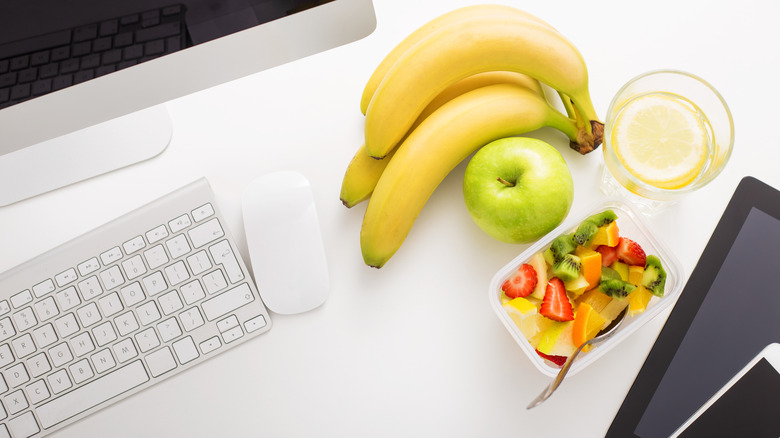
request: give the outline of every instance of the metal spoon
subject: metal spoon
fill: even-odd
[[[559,387],[572,365],[574,361],[581,351],[588,345],[596,345],[601,343],[610,338],[625,319],[626,309],[624,309],[613,321],[596,336],[580,345],[575,351],[567,360],[555,378],[540,395],[535,398],[527,407],[529,410],[541,404],[550,397],[555,390]]]

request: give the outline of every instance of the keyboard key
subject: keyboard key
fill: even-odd
[[[95,339],[96,344],[101,347],[110,343],[116,340],[117,338],[116,332],[114,330],[112,325],[108,320],[92,329],[92,332]]]
[[[136,255],[126,260],[123,260],[121,264],[124,270],[127,281],[132,280],[146,273],[147,272],[146,267],[142,259],[141,255]]]
[[[123,247],[127,255],[133,254],[135,252],[145,247],[145,243],[142,236],[139,235],[128,241],[123,243]]]
[[[237,317],[234,315],[232,315],[218,322],[217,323],[217,327],[220,332],[224,332],[234,327],[238,326],[239,323]]]
[[[196,302],[202,299],[206,296],[204,291],[199,281],[197,280],[192,281],[192,282],[185,284],[180,287],[180,291],[184,300],[185,304],[191,305]]]
[[[139,282],[134,282],[120,289],[120,292],[127,306],[130,307],[144,300],[146,297],[143,291]]]
[[[172,290],[172,291],[160,296],[158,300],[160,306],[160,310],[166,315],[169,315],[183,308],[182,302],[176,290]]]
[[[51,370],[51,366],[45,353],[40,353],[27,360],[27,368],[30,374],[34,378],[40,377]]]
[[[52,324],[48,323],[49,324],[44,325],[33,330],[33,335],[37,344],[39,348],[43,348],[47,347],[52,344],[58,340],[56,333]]]
[[[207,274],[202,277],[203,283],[206,288],[206,290],[209,294],[213,294],[226,288],[228,284],[221,270],[216,270],[211,273]]]
[[[187,232],[195,248],[199,248],[224,236],[224,232],[217,218],[214,218],[192,229]]]
[[[223,333],[222,334],[225,343],[229,343],[234,341],[238,339],[244,335],[244,334],[240,326],[237,326]]]
[[[16,328],[21,332],[29,329],[36,325],[38,321],[37,320],[33,312],[32,307],[29,306],[17,312],[13,315]]]
[[[182,334],[181,328],[175,318],[170,318],[163,321],[157,325],[158,331],[163,342],[168,342],[178,337]]]
[[[185,265],[183,261],[180,261],[172,265],[167,266],[164,270],[167,277],[171,286],[175,286],[189,279],[190,276]]]
[[[123,363],[137,356],[138,354],[136,349],[131,339],[127,338],[119,342],[112,347],[113,350],[118,362]]]
[[[69,362],[73,360],[73,357],[69,347],[68,347],[67,343],[64,342],[54,347],[49,350],[49,355],[55,367],[60,367]]]
[[[236,256],[227,240],[224,240],[208,248],[216,264],[222,264],[231,284],[234,284],[244,280],[245,278],[243,271],[237,260]]]
[[[58,292],[57,292],[55,296],[63,312],[76,307],[81,303],[81,301],[76,290],[75,286],[71,286]]]
[[[187,335],[187,337],[173,343],[172,346],[177,358],[181,364],[185,364],[195,359],[199,356],[197,349],[191,337]]]
[[[35,303],[34,308],[41,321],[45,321],[58,315],[59,311],[55,303],[54,298],[50,296],[40,301]]]
[[[144,256],[148,265],[150,269],[155,269],[168,263],[169,261],[167,254],[162,246],[163,245],[157,245],[144,252]]]
[[[104,317],[109,317],[124,309],[123,308],[121,301],[117,292],[112,293],[99,299],[98,303]]]
[[[194,329],[203,325],[204,321],[197,306],[180,313],[179,317],[186,332],[188,332]]]
[[[103,289],[97,277],[95,276],[91,276],[80,282],[77,285],[84,301],[88,301],[93,298],[103,293]],[[118,267],[113,267],[108,270],[101,272],[100,275],[104,282],[109,287],[113,287],[113,283],[117,282],[116,276],[121,278],[121,274]]]
[[[14,361],[14,357],[11,351],[10,344],[4,344],[0,346],[0,367],[4,367],[8,365]],[[4,392],[4,390],[0,390],[0,393]]]
[[[178,235],[166,241],[166,246],[171,254],[171,258],[175,259],[180,257],[192,251],[186,238],[184,235]]]
[[[55,284],[51,279],[47,279],[33,286],[32,290],[36,297],[39,298],[45,295],[54,291],[55,289]],[[59,286],[63,287],[67,283],[64,283]],[[33,300],[28,294],[29,301]],[[13,297],[12,300],[13,303]]]
[[[114,322],[120,335],[122,336],[126,336],[131,333],[136,331],[139,327],[138,323],[133,313],[129,311],[115,318]]]
[[[157,377],[175,368],[176,363],[170,350],[167,346],[146,356],[146,362],[153,377]]]
[[[263,327],[265,327],[266,323],[265,319],[262,314],[258,316],[247,321],[244,324],[247,333],[253,332]]]
[[[70,379],[66,370],[62,369],[48,376],[47,379],[53,393],[56,394],[60,393],[72,387],[72,382]]]
[[[31,384],[26,387],[26,391],[32,404],[37,404],[46,399],[50,397],[50,393],[43,380],[39,380]]]
[[[147,352],[155,348],[160,345],[160,341],[155,332],[153,328],[149,328],[138,333],[134,337],[140,351],[143,353]]]
[[[110,249],[99,255],[104,265],[107,266],[122,258],[122,252],[118,246]]]
[[[44,428],[49,428],[100,403],[104,402],[148,381],[149,377],[140,361],[135,361],[122,368],[105,375],[58,398],[39,406],[37,410],[38,418]]]
[[[79,264],[77,267],[81,275],[84,276],[96,271],[100,268],[99,260],[95,257],[93,257],[88,260]]]
[[[95,350],[95,347],[89,332],[83,332],[70,340],[70,343],[72,350],[76,357],[80,357]]]
[[[16,334],[16,332],[14,328],[10,318],[6,317],[7,318],[0,319],[0,342],[10,338]]]
[[[98,28],[97,24],[91,24],[89,25],[83,26],[75,29],[73,33],[73,41],[77,42],[89,40],[96,38],[98,33]]]
[[[92,355],[91,358],[93,364],[96,372],[101,374],[117,365],[109,349],[104,349]]]
[[[60,273],[55,276],[55,281],[59,287],[63,287],[77,279],[77,275],[75,269],[71,268],[67,270]],[[41,296],[36,293],[37,298]]]
[[[8,384],[12,389],[20,385],[29,381],[29,376],[25,367],[24,363],[17,363],[7,369],[4,373],[4,375]]]
[[[199,275],[204,272],[212,268],[212,264],[210,259],[205,251],[202,250],[186,258],[187,263],[191,270],[193,275]]]
[[[208,203],[192,211],[192,216],[195,222],[199,222],[210,216],[214,214],[214,210],[213,206],[209,203]]]
[[[244,283],[202,303],[201,306],[208,321],[212,321],[237,309],[253,301],[254,297],[248,285]]]
[[[61,337],[67,337],[75,333],[79,330],[79,326],[76,320],[74,313],[69,313],[55,320],[55,325]]]
[[[204,341],[199,344],[201,350],[203,354],[207,354],[219,348],[222,344],[219,337],[215,336]]]
[[[32,84],[32,96],[38,96],[49,93],[53,90],[52,85],[52,79],[40,79]]]
[[[136,32],[136,41],[141,43],[147,41],[161,39],[181,34],[181,23],[177,22],[173,22],[171,23],[166,23],[161,25],[140,30]]]
[[[170,221],[168,224],[172,232],[175,233],[180,231],[188,227],[192,224],[188,215],[184,214]]]
[[[94,373],[87,359],[83,359],[69,366],[68,368],[75,384],[80,384],[93,377],[94,377]]]
[[[124,278],[118,266],[113,266],[107,270],[101,271],[100,276],[103,283],[109,290],[115,287],[119,286],[124,283]]]
[[[17,358],[23,358],[35,352],[36,348],[31,334],[27,333],[15,339],[11,342],[13,349]]]
[[[33,416],[32,412],[25,412],[25,413],[15,418],[8,422],[8,427],[15,438],[27,438],[32,436],[41,431],[41,429]]]
[[[33,298],[30,290],[25,290],[12,296],[10,300],[13,307],[17,309],[31,302],[32,302]]]
[[[161,316],[157,307],[156,303],[154,301],[150,301],[142,305],[137,308],[137,312],[140,323],[144,326],[148,325],[160,319]]]
[[[101,317],[96,304],[94,302],[80,308],[76,312],[82,327],[88,327],[100,321]]]
[[[3,398],[3,402],[9,414],[13,415],[18,413],[29,407],[29,405],[23,391],[21,389],[11,393]]]
[[[169,235],[167,229],[164,225],[161,225],[151,230],[146,233],[146,237],[150,244],[153,244],[163,239]]]
[[[108,20],[103,22],[99,24],[99,35],[102,36],[112,35],[118,32],[119,27],[119,23],[117,19]]]
[[[11,309],[9,304],[7,300],[3,300],[1,301],[0,302],[0,316],[10,312]]]

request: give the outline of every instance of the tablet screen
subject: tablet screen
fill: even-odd
[[[754,207],[749,213],[723,264],[650,401],[636,429],[636,435],[640,437],[668,437],[768,344],[780,340],[780,294],[778,290],[778,275],[780,271],[780,220]]]
[[[755,438],[767,437],[774,438],[780,436],[780,417],[777,412],[780,408],[780,373],[765,359],[761,359],[725,393],[684,430],[680,437],[685,438],[726,436],[735,437],[741,436]]]
[[[607,437],[623,437],[630,436],[644,438],[667,437],[676,430],[770,343],[780,342],[780,192],[748,176],[742,181],[722,217],[690,278],[610,428]]]

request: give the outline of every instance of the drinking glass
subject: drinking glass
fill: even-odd
[[[671,70],[658,70],[645,73],[632,79],[619,90],[610,103],[606,116],[603,144],[603,157],[601,189],[605,194],[612,196],[618,195],[632,202],[638,210],[647,215],[651,215],[677,201],[684,195],[700,188],[714,179],[724,168],[731,154],[734,140],[734,125],[728,105],[718,91],[701,78],[687,72]],[[634,99],[651,94],[659,94],[686,102],[696,113],[706,133],[706,154],[704,163],[692,181],[678,188],[661,188],[643,181],[629,171],[616,152],[613,135],[615,131],[615,123],[622,110]]]

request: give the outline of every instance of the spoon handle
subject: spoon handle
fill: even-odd
[[[600,337],[590,339],[579,346],[571,356],[567,360],[556,376],[554,380],[528,405],[526,409],[531,409],[541,404],[550,397],[555,390],[559,387],[578,355],[587,345],[596,345],[610,338],[614,331],[611,332]]]

